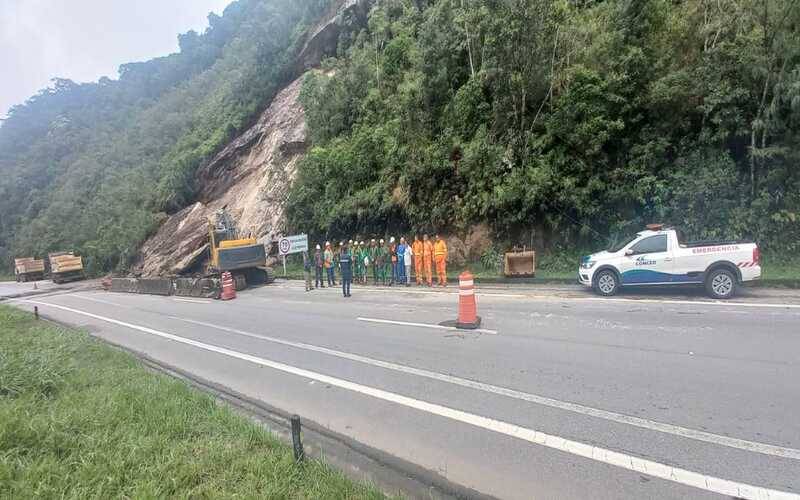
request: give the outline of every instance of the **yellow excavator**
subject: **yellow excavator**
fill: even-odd
[[[266,264],[266,252],[263,244],[259,244],[255,238],[241,236],[229,214],[223,208],[208,218],[209,232],[209,245],[210,257],[207,269],[209,275],[218,276],[225,272],[231,272],[235,282],[237,290],[243,290],[249,285],[263,284],[271,282],[274,278]]]

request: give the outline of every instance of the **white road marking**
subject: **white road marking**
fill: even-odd
[[[532,290],[526,293],[495,293],[485,291],[491,288],[476,292],[477,297],[490,298],[510,298],[564,301],[600,301],[613,302],[667,304],[690,305],[701,305],[724,306],[800,309],[800,304],[760,303],[722,301],[662,299],[644,299],[622,298],[563,296],[553,294],[545,295],[537,293],[543,291],[571,293],[569,290],[548,289]],[[453,288],[453,292],[443,290],[390,288],[360,288],[353,289],[360,292],[395,293],[457,295],[457,287]],[[282,285],[281,288],[288,289],[300,289],[300,286]]]
[[[320,353],[381,368],[422,377],[485,392],[525,401],[562,410],[632,426],[722,446],[779,457],[800,460],[800,450],[796,449],[741,439],[605,410],[485,383],[363,356],[305,343],[291,341],[206,322],[173,316],[168,318],[256,339]]]
[[[52,307],[146,333],[155,336],[273,369],[347,390],[508,436],[574,455],[639,473],[712,492],[749,500],[800,500],[800,495],[719,478],[703,474],[564,438],[499,420],[474,414],[319,373],[171,334],[64,306],[29,300],[29,303]]]
[[[433,324],[409,322],[372,318],[357,317],[358,321],[383,324],[417,327],[453,331],[461,331],[465,333],[480,333],[492,335],[496,335],[499,333],[495,330],[480,329],[466,330],[459,329],[455,327]]]
[[[90,301],[107,305],[111,305],[116,307],[120,307],[130,309],[131,306],[120,304],[113,302],[84,295],[78,294],[71,294],[67,296],[78,298],[84,300]]]
[[[171,316],[170,318],[235,334],[301,349],[320,353],[381,368],[422,377],[485,392],[491,393],[584,415],[695,440],[761,454],[800,460],[800,450],[730,437],[656,421],[558,400],[538,395],[445,374],[385,361],[305,343],[295,342],[227,327],[206,322]]]
[[[684,305],[701,305],[724,306],[746,307],[767,308],[777,308],[800,309],[800,304],[755,303],[720,301],[699,301],[683,300],[661,299],[636,299],[614,298],[592,297],[583,297],[572,299],[573,300],[599,301],[635,303],[677,304]]]
[[[190,303],[203,304],[210,304],[214,301],[206,300],[190,299],[186,298],[173,298],[172,300],[174,301]]]

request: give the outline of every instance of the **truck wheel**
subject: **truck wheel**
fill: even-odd
[[[619,281],[616,274],[610,270],[604,270],[599,272],[594,281],[594,291],[599,294],[605,296],[613,296],[618,292],[619,286]]]
[[[735,275],[726,269],[721,268],[712,271],[706,279],[706,289],[707,293],[711,298],[718,299],[728,299],[733,297],[736,292],[737,281]]]

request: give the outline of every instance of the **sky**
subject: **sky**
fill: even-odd
[[[0,118],[12,105],[21,103],[41,89],[47,87],[53,77],[68,78],[78,82],[96,81],[103,76],[117,79],[120,64],[146,60],[178,51],[177,35],[192,30],[202,32],[207,25],[208,12],[221,13],[232,0],[0,0]]]

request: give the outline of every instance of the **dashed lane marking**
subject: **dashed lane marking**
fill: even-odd
[[[386,324],[393,325],[435,329],[451,331],[460,331],[466,333],[480,333],[492,335],[496,335],[499,333],[495,330],[481,329],[474,329],[470,330],[458,329],[454,327],[434,324],[399,321],[383,319],[358,317],[358,321],[382,324]]]
[[[202,304],[209,304],[213,303],[213,301],[207,300],[203,300],[184,298],[172,298],[173,301],[189,303]]]
[[[301,377],[455,421],[598,462],[707,491],[749,500],[800,500],[800,495],[715,477],[591,445],[499,420],[459,410],[300,368],[141,326],[63,306],[30,300],[29,303],[52,307],[138,331],[169,340]]]

